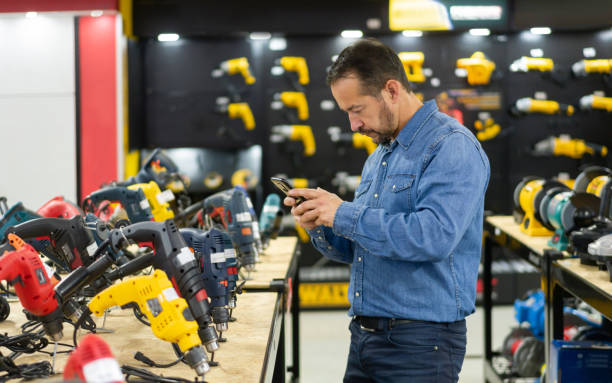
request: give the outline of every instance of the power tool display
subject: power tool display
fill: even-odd
[[[311,126],[307,125],[277,125],[272,127],[272,134],[270,137],[271,142],[280,143],[278,142],[283,142],[288,139],[294,141],[302,141],[304,148],[303,155],[308,157],[314,155],[316,151],[316,146],[314,137]]]
[[[580,159],[587,155],[605,157],[608,151],[607,147],[605,146],[587,142],[584,140],[576,138],[572,138],[568,135],[561,135],[557,137],[552,136],[540,141],[535,144],[532,153],[535,156],[565,156],[576,159]]]
[[[419,83],[425,82],[426,78],[422,70],[423,63],[425,58],[423,52],[399,52],[398,56],[403,65],[407,78],[410,82],[414,82]]]
[[[276,63],[289,72],[293,72],[297,73],[298,79],[299,84],[304,85],[309,84],[309,72],[308,68],[307,63],[304,57],[294,56],[285,56],[280,58]]]
[[[230,119],[241,119],[244,126],[246,130],[252,130],[256,127],[254,116],[252,111],[248,103],[244,102],[237,102],[233,103],[224,103],[217,106],[217,110],[221,113],[226,113]]]
[[[173,193],[168,189],[163,194],[156,181],[151,181],[147,183],[129,185],[127,189],[134,190],[142,189],[143,192],[148,202],[155,221],[159,222],[174,218],[174,214],[168,202],[174,199]]]
[[[477,51],[469,58],[462,58],[457,60],[456,64],[457,68],[464,69],[467,71],[467,80],[469,85],[486,85],[490,83],[491,76],[496,67],[495,63],[487,59],[483,52]]]
[[[65,200],[62,196],[57,196],[47,202],[37,210],[37,214],[43,217],[48,217],[65,218],[69,219],[77,215],[85,216],[83,212],[77,205]]]
[[[252,218],[245,197],[241,191],[234,189],[228,190],[216,193],[206,198],[203,202],[203,212],[208,215],[216,227],[227,232],[230,237],[234,247],[237,250],[240,263],[248,271],[254,270],[258,254],[251,224]]]
[[[141,311],[151,323],[151,328],[156,337],[162,340],[178,344],[179,348],[185,355],[185,360],[196,372],[199,376],[203,376],[210,369],[207,356],[198,337],[198,324],[188,314],[188,305],[184,299],[179,297],[165,273],[161,270],[156,270],[153,275],[147,276],[135,277],[112,286],[103,291],[94,297],[89,304],[90,311],[98,316],[104,315],[105,310],[113,306],[125,306],[132,303],[136,303]]]
[[[563,114],[569,116],[573,115],[575,111],[573,105],[561,104],[557,101],[547,100],[542,100],[530,98],[520,98],[514,103],[513,112],[516,114],[530,114],[537,113],[553,115],[554,114]]]
[[[517,185],[514,191],[514,203],[515,211],[514,213],[515,219],[520,225],[520,230],[524,233],[531,236],[548,236],[552,235],[552,231],[546,227],[541,222],[539,207],[539,202],[544,196],[547,189],[561,185],[555,182],[548,182],[544,178],[531,177],[526,177]]]
[[[549,72],[553,71],[554,67],[554,63],[552,59],[548,58],[530,57],[526,56],[522,56],[521,58],[514,61],[510,66],[510,70],[514,72],[525,72],[534,71],[545,72]]]
[[[121,369],[112,352],[108,344],[100,336],[93,334],[88,334],[82,339],[77,347],[71,352],[64,368],[63,375],[63,380],[74,381],[105,383],[122,383],[125,381]]]
[[[143,269],[151,264],[157,269],[163,270],[169,277],[176,289],[186,301],[192,314],[199,326],[198,333],[209,353],[218,349],[217,336],[215,329],[211,325],[210,308],[204,282],[202,278],[200,266],[193,253],[187,246],[175,223],[171,219],[164,222],[142,222],[118,229],[113,229],[110,234],[110,246],[116,253],[128,245],[130,239],[139,243],[151,241],[156,255],[150,258],[150,263],[141,265]],[[121,267],[126,267],[132,262],[138,261],[143,257],[139,257]]]
[[[180,231],[186,243],[193,251],[196,258],[200,264],[202,271],[202,277],[205,283],[207,293],[211,300],[211,311],[214,324],[215,323],[217,331],[227,331],[229,318],[227,280],[228,278],[223,239],[221,231],[214,229],[204,231],[192,228],[182,228]]]
[[[579,102],[581,109],[586,110],[596,109],[599,110],[604,110],[608,112],[612,112],[612,97],[605,97],[593,95],[586,95],[580,98]]]
[[[304,121],[308,120],[309,116],[309,112],[308,103],[304,92],[289,91],[285,91],[274,95],[274,99],[280,101],[285,106],[289,108],[295,108],[297,112],[298,119]]]
[[[6,202],[7,202],[5,197],[0,197],[0,242],[5,241],[6,230],[10,227],[37,218],[41,218],[41,216],[35,212],[25,208],[21,202],[18,202],[9,209]]]
[[[593,60],[581,60],[577,62],[572,65],[572,71],[575,76],[579,77],[583,77],[588,74],[595,73],[610,74],[612,71],[612,59],[595,59]]]
[[[26,311],[35,316],[42,324],[48,336],[55,341],[62,338],[62,324],[64,317],[63,313],[55,297],[53,280],[39,256],[38,252],[30,245],[14,234],[8,233],[8,240],[16,250],[4,253],[0,258],[0,280],[5,280],[13,286],[22,306]]]
[[[492,118],[488,118],[484,120],[477,120],[473,123],[476,130],[476,136],[479,141],[486,141],[494,138],[498,136],[501,131],[501,128],[499,124],[495,122]]]
[[[61,269],[65,271],[70,271],[82,265],[88,265],[94,261],[92,257],[96,250],[97,246],[91,233],[86,227],[82,217],[78,215],[70,219],[56,218],[37,218],[20,224],[7,229],[6,233],[13,233],[24,239],[38,251],[42,253]]]
[[[88,195],[83,201],[82,205],[85,212],[89,213],[93,213],[99,216],[100,208],[100,204],[104,201],[108,201],[120,204],[125,211],[131,223],[150,221],[154,220],[150,205],[142,189],[132,190],[122,186],[114,186],[97,190]]]
[[[264,248],[268,246],[270,239],[275,239],[282,229],[282,218],[284,214],[281,208],[281,202],[280,198],[277,194],[271,193],[266,198],[259,217],[259,226],[261,231]]]
[[[239,185],[235,185],[234,188],[242,193],[246,201],[251,218],[251,225],[258,252],[259,253],[263,251],[263,247],[260,229],[259,227],[259,223],[256,212],[250,197],[247,191],[243,186]]]
[[[219,68],[225,73],[229,75],[233,75],[238,74],[242,75],[246,84],[251,85],[256,82],[256,78],[252,74],[250,70],[250,65],[248,59],[245,57],[236,58],[224,61],[221,63]]]
[[[352,147],[356,149],[365,149],[368,155],[372,154],[376,149],[378,145],[372,141],[373,140],[369,137],[360,133],[356,133],[342,132],[342,129],[339,127],[328,127],[328,133],[332,142],[336,143],[339,147]]]

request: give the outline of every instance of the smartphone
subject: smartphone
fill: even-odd
[[[289,182],[289,181],[283,178],[277,177],[271,177],[270,179],[272,182],[276,187],[278,189],[288,196],[289,191],[293,188]],[[295,199],[296,201],[296,206],[303,202],[305,199],[302,197],[290,197]]]

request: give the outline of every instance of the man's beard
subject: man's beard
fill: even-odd
[[[393,115],[391,111],[384,100],[381,100],[382,106],[379,115],[379,119],[380,131],[368,130],[360,130],[360,133],[365,134],[369,132],[373,133],[379,137],[377,138],[372,138],[373,142],[377,144],[389,145],[393,138],[393,133],[396,131],[393,127]]]

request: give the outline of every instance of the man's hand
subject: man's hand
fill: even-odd
[[[290,190],[289,197],[284,198],[284,205],[292,207],[291,213],[296,219],[299,225],[308,230],[311,230],[320,225],[332,227],[335,215],[338,208],[343,201],[336,195],[320,188],[314,189],[307,189],[299,188]],[[304,197],[306,201],[302,202],[299,206],[295,206],[295,199],[290,197],[297,197],[300,196]]]

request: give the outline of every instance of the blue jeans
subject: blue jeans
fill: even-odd
[[[464,360],[466,343],[466,324],[464,320],[448,324],[418,321],[399,324],[390,329],[373,332],[361,329],[357,320],[353,319],[350,324],[351,342],[347,366],[343,382],[348,383],[382,382],[439,383],[456,382]]]

